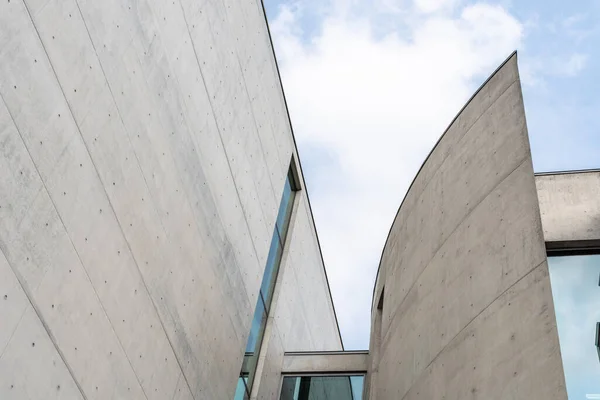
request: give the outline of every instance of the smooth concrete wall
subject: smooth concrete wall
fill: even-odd
[[[313,373],[321,374],[332,373],[365,373],[368,369],[369,354],[368,351],[343,351],[341,352],[291,352],[285,354],[283,364],[282,373],[291,375]]]
[[[566,399],[566,394],[538,204],[517,65],[517,57],[514,53],[482,87],[454,120],[420,170],[396,216],[383,253],[374,295],[371,346],[370,399]]]
[[[545,239],[549,248],[579,247],[584,248],[591,246],[596,247],[600,244],[600,187],[600,171],[583,171],[579,172],[541,174],[535,177]]]
[[[13,0],[0,2],[0,322],[0,398],[175,399],[224,399],[233,397],[288,166],[295,149],[261,3],[255,0],[198,1],[194,0]],[[321,325],[311,329],[312,342],[299,338],[298,345],[341,346],[306,196],[300,196],[294,259],[299,276],[288,278],[291,285],[303,285],[307,276],[321,277],[301,300],[310,306],[304,315],[293,315],[299,325],[322,319]],[[286,344],[292,343],[293,333],[285,327]]]

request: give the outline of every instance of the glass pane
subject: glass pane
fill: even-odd
[[[263,336],[275,284],[281,259],[283,242],[280,237],[285,237],[285,233],[288,228],[293,202],[294,193],[291,186],[290,173],[288,171],[288,177],[285,183],[278,216],[274,230],[261,285],[259,297],[253,318],[251,329],[247,344],[246,351],[242,367],[242,374],[247,376],[245,383],[247,388],[251,390],[258,361],[258,355]],[[280,229],[284,233],[280,236]]]
[[[254,317],[252,329],[250,338],[249,338],[242,368],[242,373],[247,376],[246,385],[249,392],[252,388],[253,382],[254,380],[259,356],[260,348],[262,341],[267,318],[267,314],[262,296],[260,294],[256,310]]]
[[[288,177],[285,182],[284,189],[278,213],[276,224],[278,230],[281,238],[282,244],[285,240],[285,238],[289,224],[293,204],[294,194],[291,187],[289,173]]]
[[[600,255],[583,256],[549,257],[548,261],[562,358],[568,395],[568,399],[600,399],[600,359],[596,341],[597,324],[600,320],[600,289],[599,285],[600,269]]]
[[[361,400],[364,376],[314,376],[310,377],[285,377],[283,383],[280,400]]]
[[[265,301],[266,308],[268,311],[271,302],[271,298],[282,254],[282,249],[277,232],[274,232],[272,239],[270,251],[269,252],[261,286],[261,292]]]
[[[252,322],[251,329],[246,349],[246,353],[255,353],[255,352],[260,344],[260,340],[259,339],[262,335],[262,331],[266,322],[266,311],[264,303],[261,295],[259,295],[254,315]]]
[[[364,376],[351,376],[350,378],[353,397],[353,400],[362,400],[363,388],[364,380]]]
[[[248,395],[246,389],[245,378],[243,377],[239,377],[238,380],[236,390],[234,397],[234,400],[248,400]]]
[[[300,379],[299,377],[284,377],[282,386],[282,390],[280,400],[298,400],[298,395]]]

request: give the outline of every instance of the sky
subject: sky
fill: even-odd
[[[513,50],[517,50],[535,172],[575,169],[600,168],[600,123],[598,118],[600,83],[600,0],[471,1],[467,0],[264,0],[282,79],[343,339],[346,349],[368,349],[372,290],[382,249],[397,210],[416,173],[441,134],[472,94]]]

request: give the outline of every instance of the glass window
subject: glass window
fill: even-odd
[[[356,375],[352,376],[314,376],[292,377],[284,377],[283,382],[280,400],[362,400],[362,396],[364,377],[363,375]]]
[[[261,344],[272,299],[272,296],[280,265],[284,242],[290,222],[294,197],[294,190],[291,169],[286,179],[275,226],[273,232],[272,240],[264,272],[263,278],[247,344],[246,351],[237,387],[235,400],[247,398],[253,383]]]
[[[257,344],[259,344],[259,338],[266,323],[267,314],[265,305],[262,297],[259,293],[259,296],[252,323],[251,328],[250,335],[248,340],[246,349],[246,353],[254,353],[257,349]]]
[[[272,293],[274,288],[274,284],[281,258],[282,252],[282,245],[279,240],[278,232],[274,232],[272,239],[271,246],[268,256],[261,287],[261,292],[264,298],[266,305],[270,306]]]
[[[351,376],[350,379],[352,392],[353,396],[353,400],[361,400],[362,398],[364,380],[364,376]]]
[[[280,400],[293,400],[298,399],[299,387],[300,381],[300,377],[284,377],[282,385],[282,389],[281,393]]]
[[[235,395],[234,396],[234,400],[248,400],[248,396],[246,387],[246,383],[247,377],[243,377],[241,375],[238,379]]]
[[[600,320],[600,288],[599,284],[600,270],[600,255],[549,257],[548,262],[562,358],[568,395],[568,399],[600,399],[600,360],[597,345],[597,324]]]
[[[276,222],[276,227],[279,233],[282,242],[284,242],[288,227],[291,215],[291,211],[293,203],[294,192],[292,191],[291,172],[285,182],[284,188]]]

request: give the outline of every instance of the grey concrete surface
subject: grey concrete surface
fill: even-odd
[[[13,0],[0,3],[0,248],[2,252],[0,297],[0,398],[178,399],[232,399],[288,167],[295,148],[262,8],[260,1],[120,0]],[[287,269],[282,270],[285,286],[302,289],[286,294],[278,319],[271,372],[280,367],[284,350],[342,347],[306,196],[300,196]],[[286,315],[300,307],[304,312]]]
[[[345,351],[343,352],[297,352],[285,354],[282,369],[282,373],[287,374],[326,373],[352,373],[367,372],[369,360],[369,355],[368,351]]]
[[[532,165],[516,58],[514,53],[474,96],[449,127],[422,167],[398,212],[383,252],[373,300],[371,350],[371,370],[366,389],[373,399],[443,399],[484,398],[488,399],[527,398],[566,399],[565,385],[547,268],[543,233]],[[381,311],[377,306],[383,293]]]
[[[600,171],[582,171],[569,173],[551,173],[536,175],[536,180],[545,240],[549,249],[553,248],[578,247],[583,248],[590,247],[599,247],[600,241]]]

